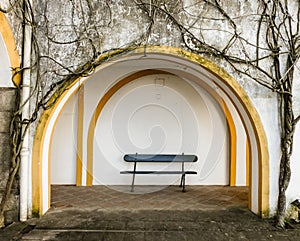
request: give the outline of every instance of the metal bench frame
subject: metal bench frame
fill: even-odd
[[[134,192],[135,176],[137,174],[180,174],[181,176],[180,187],[182,187],[182,192],[185,192],[186,190],[185,180],[185,176],[189,174],[197,174],[197,172],[195,171],[186,171],[184,165],[185,162],[196,162],[198,159],[196,155],[188,155],[180,154],[182,155],[168,154],[139,154],[135,153],[137,154],[126,154],[124,157],[124,161],[129,162],[133,162],[134,164],[133,171],[121,171],[120,174],[133,174],[132,182],[131,187],[131,192]],[[138,162],[145,163],[157,163],[168,162],[166,163],[173,162],[181,162],[182,164],[181,170],[175,171],[137,171],[137,164]]]

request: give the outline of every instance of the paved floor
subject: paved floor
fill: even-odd
[[[52,207],[41,219],[31,220],[26,223],[15,223],[0,232],[0,240],[6,241],[11,240],[34,241],[50,240],[57,241],[110,241],[162,241],[166,240],[174,241],[253,240],[300,240],[300,224],[293,224],[296,229],[278,230],[272,224],[272,220],[262,220],[247,209],[247,188],[241,187],[195,186],[188,186],[187,193],[182,193],[178,187],[172,186],[158,189],[154,186],[146,187],[137,187],[135,194],[128,192],[129,187],[107,187],[103,186],[89,187],[59,186],[52,186]]]
[[[75,207],[81,208],[92,207],[105,209],[140,210],[148,209],[153,210],[185,210],[189,209],[198,210],[205,210],[214,209],[218,207],[241,206],[247,206],[248,192],[248,187],[212,186],[188,186],[187,190],[184,194],[178,186],[169,186],[165,187],[161,186],[136,186],[134,192],[132,193],[129,186],[97,186],[87,187],[65,186],[57,186],[53,185],[51,203],[52,208]]]

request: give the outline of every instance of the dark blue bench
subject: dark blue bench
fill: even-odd
[[[189,162],[196,162],[198,159],[196,155],[188,155],[180,154],[182,155],[170,154],[126,154],[123,159],[127,162],[133,162],[134,164],[133,171],[121,171],[120,174],[133,174],[133,176],[131,188],[131,192],[134,192],[134,188],[135,176],[137,174],[176,174],[181,175],[181,178],[180,187],[182,187],[182,192],[186,192],[185,181],[185,176],[189,174],[197,174],[197,172],[195,171],[186,171],[184,167],[184,163]],[[169,170],[157,171],[153,170],[149,171],[137,171],[137,165],[138,161],[140,163],[162,163],[164,162],[169,163],[171,162],[182,163],[181,168],[181,170],[167,171]]]

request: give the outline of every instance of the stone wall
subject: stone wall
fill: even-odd
[[[12,148],[10,136],[10,123],[12,115],[14,110],[16,94],[16,90],[13,88],[0,88],[0,171],[1,175],[0,182],[0,198],[1,200],[4,193],[8,176],[10,165],[12,153]],[[11,195],[11,199],[9,201],[5,214],[5,220],[7,224],[18,219],[18,208],[19,190],[17,182],[18,182],[18,178],[16,178]]]

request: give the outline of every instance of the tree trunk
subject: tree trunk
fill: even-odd
[[[277,213],[276,226],[281,228],[285,228],[286,204],[286,197],[285,193],[289,184],[290,180],[291,171],[290,170],[290,159],[288,155],[284,154],[283,154],[281,158],[280,172],[279,177],[279,193],[278,198]]]
[[[282,137],[281,140],[281,155],[279,175],[279,191],[278,198],[277,211],[276,226],[281,228],[285,228],[286,206],[286,191],[288,187],[290,181],[291,173],[290,162],[290,158],[292,154],[293,148],[293,138],[295,127],[294,121],[294,117],[292,105],[293,101],[291,93],[292,93],[293,73],[294,72],[293,63],[292,59],[288,58],[287,65],[288,69],[290,66],[290,70],[288,73],[287,78],[282,81],[282,94],[280,94],[281,102],[280,114],[281,128]]]

